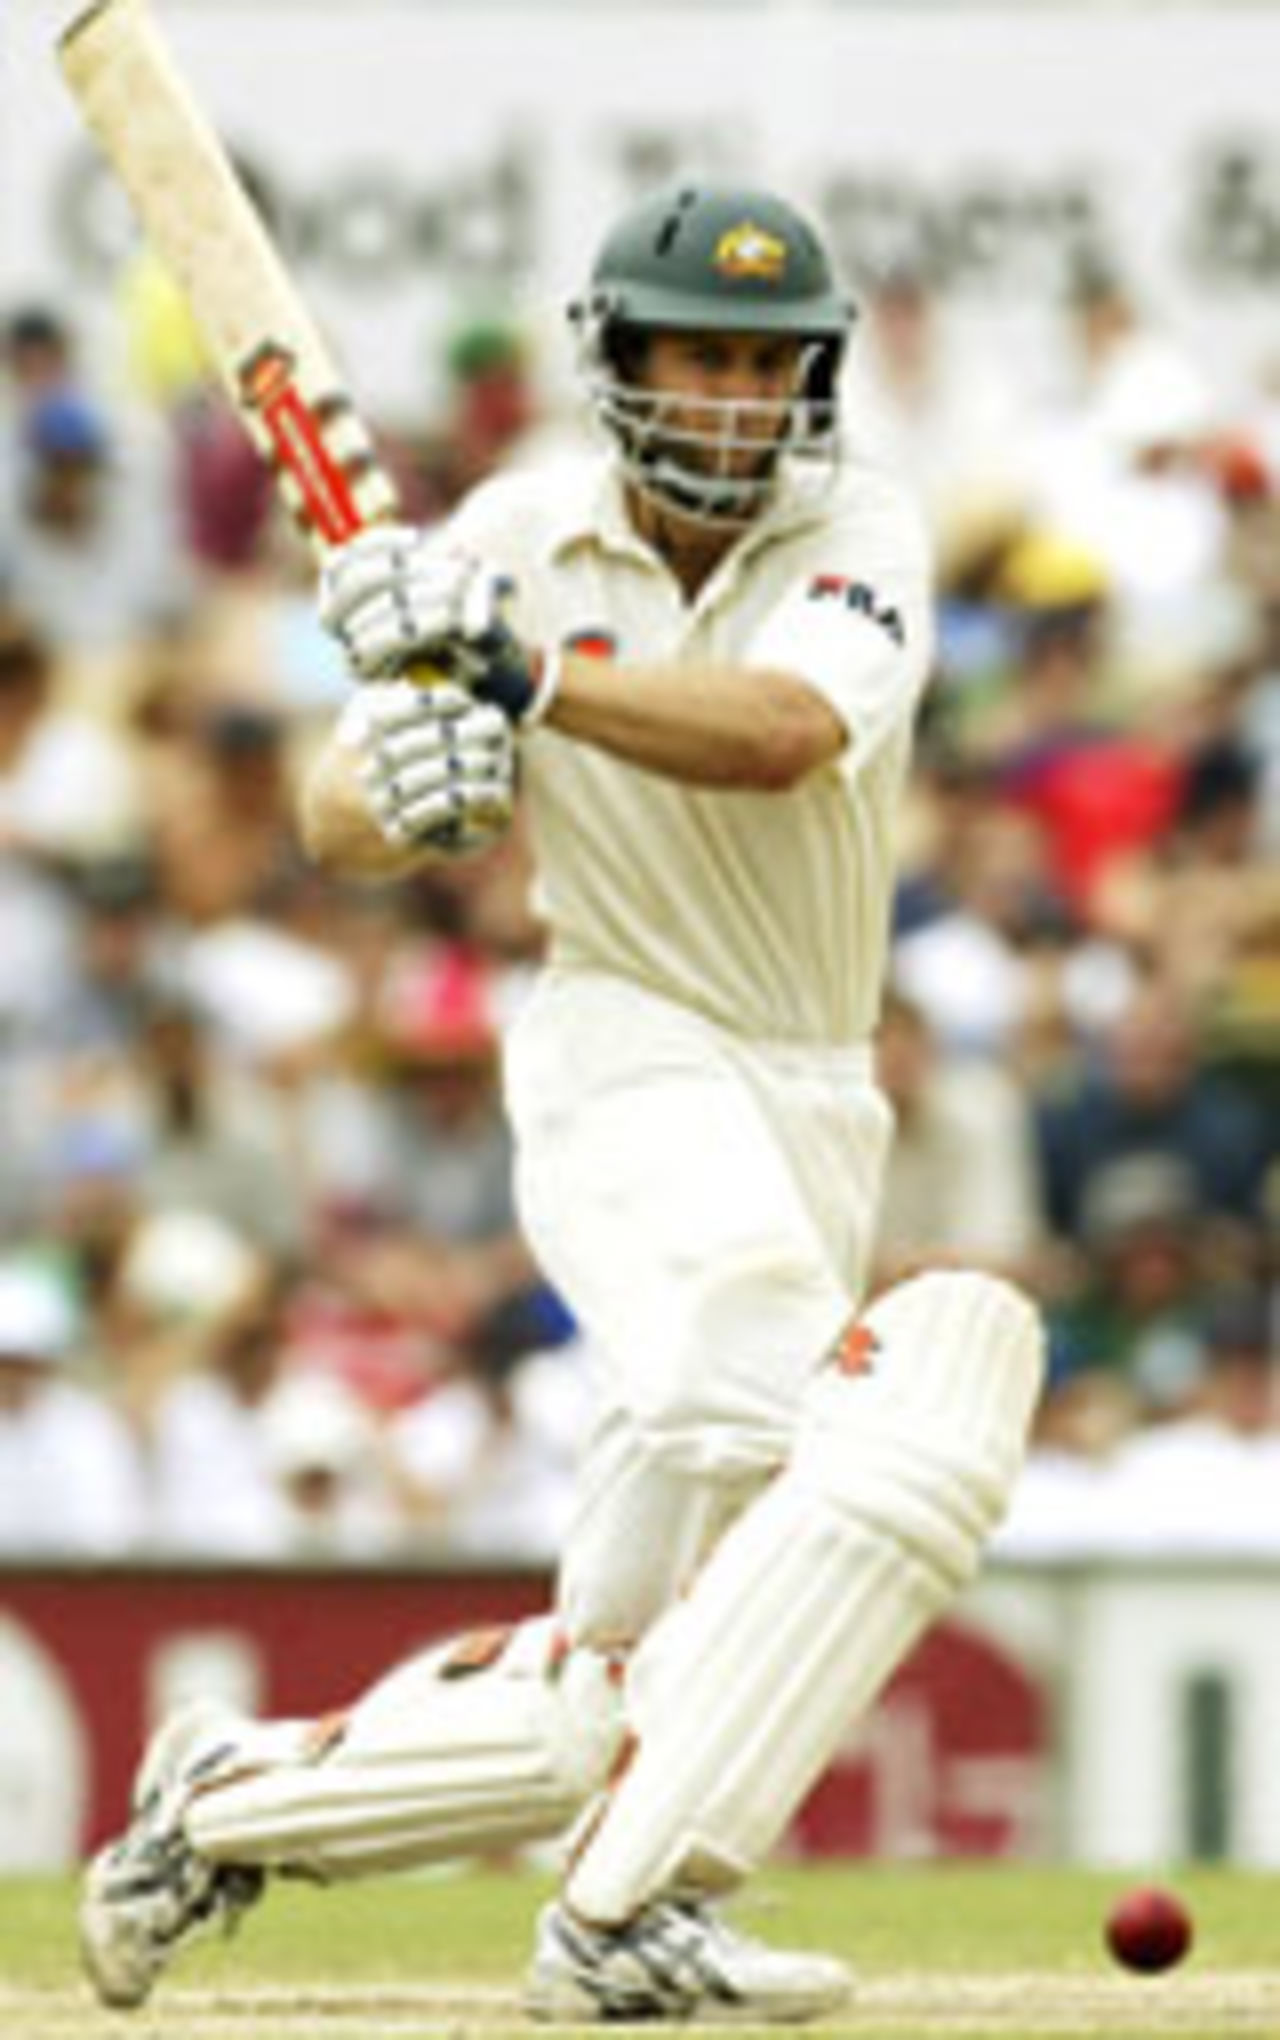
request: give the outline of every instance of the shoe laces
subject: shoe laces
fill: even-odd
[[[714,1915],[696,1899],[674,1898],[656,1902],[617,1932],[615,1944],[631,1957],[663,2002],[669,2005],[687,2005],[703,1997],[726,2003],[738,2002],[741,1995],[722,1959],[733,1947],[726,1948],[726,1932]]]

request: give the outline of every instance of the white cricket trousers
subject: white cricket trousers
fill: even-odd
[[[572,1640],[607,1649],[629,1646],[684,1587],[723,1529],[789,1455],[803,1387],[860,1306],[893,1117],[873,1081],[869,1050],[750,1042],[648,991],[600,973],[551,968],[516,1020],[507,1049],[507,1099],[516,1138],[516,1184],[523,1225],[545,1271],[576,1313],[600,1366],[598,1409],[560,1570],[559,1611]]]

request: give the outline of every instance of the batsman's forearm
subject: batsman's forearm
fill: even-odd
[[[685,783],[729,790],[784,791],[836,756],[847,741],[844,725],[820,694],[800,678],[777,670],[702,663],[629,664],[567,654],[546,725],[565,735],[608,751],[641,768]]]
[[[299,831],[305,853],[319,868],[335,876],[370,882],[396,879],[430,860],[430,853],[418,845],[407,849],[393,846],[381,834],[367,808],[351,752],[331,736],[305,773],[298,792],[296,806]]]

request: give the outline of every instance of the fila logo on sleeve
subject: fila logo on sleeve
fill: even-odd
[[[905,629],[900,611],[880,598],[870,584],[834,574],[818,574],[811,580],[807,591],[808,599],[838,602],[853,612],[864,615],[877,624],[900,646],[905,642]]]

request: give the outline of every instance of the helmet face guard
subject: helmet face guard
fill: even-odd
[[[794,390],[782,399],[693,398],[650,387],[604,364],[587,367],[587,389],[595,416],[614,441],[622,471],[639,492],[702,522],[736,525],[752,522],[775,490],[780,464],[805,465],[816,479],[829,480],[836,468],[835,398],[811,394],[818,343],[807,343],[799,354]]]
[[[838,450],[836,384],[854,310],[835,287],[825,253],[811,227],[784,202],[765,192],[687,187],[646,202],[616,228],[599,256],[588,293],[569,309],[580,336],[582,364],[592,409],[617,448],[623,473],[641,494],[696,521],[733,527],[751,523],[772,497],[782,465],[822,487],[834,476]],[[791,338],[798,343],[795,385],[786,396],[754,401],[677,394],[649,386],[643,375],[646,336],[662,330]]]

